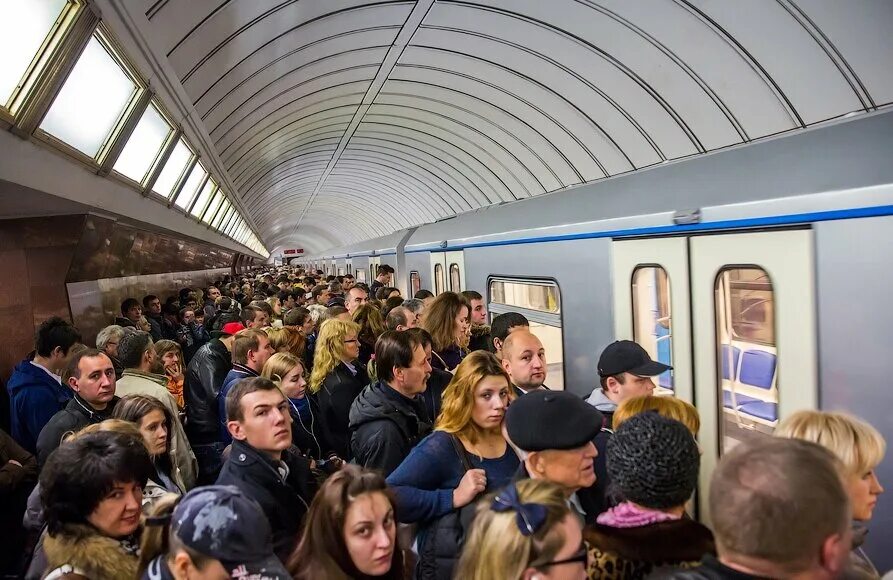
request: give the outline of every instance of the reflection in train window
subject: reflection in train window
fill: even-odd
[[[777,379],[777,353],[774,324],[774,294],[771,279],[766,271],[756,266],[726,268],[720,271],[715,282],[715,301],[717,348],[717,379],[723,416],[720,446],[722,452],[731,450],[738,443],[772,435],[777,424],[779,395]]]
[[[434,272],[435,278],[435,295],[439,295],[444,291],[445,287],[445,283],[443,267],[441,264],[435,264]]]
[[[672,366],[672,325],[670,305],[670,283],[666,270],[659,266],[639,266],[634,271],[632,277],[633,339],[647,351],[653,360]],[[672,371],[667,370],[657,378],[656,395],[672,394],[674,390]]]
[[[461,292],[461,282],[459,266],[454,263],[450,265],[449,274],[450,272],[450,291],[458,293]]]
[[[414,296],[421,288],[421,282],[420,275],[418,271],[410,271],[410,277],[411,295]]]
[[[488,283],[488,308],[491,318],[506,312],[517,312],[523,314],[530,323],[530,331],[538,337],[542,343],[545,351],[547,366],[547,377],[545,383],[551,390],[564,390],[563,341],[562,320],[560,312],[560,290],[555,282],[548,280],[489,278]]]

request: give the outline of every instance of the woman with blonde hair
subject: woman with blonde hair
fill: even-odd
[[[321,412],[323,432],[339,458],[349,457],[349,410],[354,400],[369,381],[365,369],[356,361],[359,354],[359,337],[360,327],[355,322],[332,319],[324,322],[321,326],[316,343],[313,369],[310,380],[310,391],[317,399]]]
[[[470,306],[468,302],[462,295],[451,292],[443,292],[425,310],[425,314],[422,326],[432,337],[434,344],[432,362],[432,367],[450,371],[456,368],[465,356],[470,337]]]
[[[379,336],[385,332],[386,328],[380,309],[375,307],[370,304],[364,304],[355,310],[352,315],[352,320],[360,326],[360,331],[358,335],[360,342],[360,350],[358,359],[365,369],[375,352],[375,344]]]
[[[518,458],[503,436],[502,427],[506,410],[513,396],[508,375],[493,354],[483,351],[472,352],[457,368],[455,375],[444,391],[441,412],[433,433],[421,441],[386,481],[395,491],[401,523],[419,523],[419,555],[418,572],[420,578],[449,578],[458,555],[462,534],[463,509],[469,515],[470,506],[481,493],[502,487],[509,482],[519,466]]]
[[[582,540],[581,525],[569,507],[563,489],[557,485],[544,480],[525,479],[510,485],[480,502],[457,567],[456,578],[467,580],[489,580],[495,578],[510,580],[522,580],[557,577],[578,580],[586,577],[587,552]],[[551,576],[554,570],[561,576]]]
[[[805,440],[816,443],[832,451],[841,461],[848,494],[852,505],[853,521],[853,546],[846,578],[880,578],[879,573],[861,547],[868,532],[867,524],[871,519],[880,494],[884,492],[875,470],[885,456],[886,443],[883,437],[873,426],[858,418],[844,413],[808,410],[795,413],[781,422],[775,432],[775,436]]]
[[[317,401],[306,392],[307,383],[304,377],[304,364],[300,358],[289,352],[280,352],[271,356],[264,365],[261,375],[277,384],[288,399],[292,421],[292,433],[293,443],[306,455],[317,461],[317,466],[322,469],[332,460],[335,467],[339,467],[342,462],[326,438],[321,426],[321,412]]]
[[[266,331],[271,346],[276,353],[289,353],[300,358],[304,355],[305,338],[299,329],[295,327],[270,327]]]
[[[619,405],[613,416],[613,430],[617,430],[623,422],[638,414],[651,411],[656,412],[660,415],[681,422],[690,431],[693,436],[697,436],[700,426],[699,414],[696,408],[686,401],[670,396],[661,396],[645,395],[628,399]]]

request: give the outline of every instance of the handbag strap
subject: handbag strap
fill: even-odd
[[[459,457],[463,467],[463,472],[473,469],[473,467],[468,457],[468,455],[463,445],[457,436],[451,433],[450,436],[454,449]]]

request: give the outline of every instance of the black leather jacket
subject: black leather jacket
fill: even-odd
[[[232,367],[231,354],[219,339],[213,339],[198,350],[188,365],[185,377],[184,391],[187,419],[186,429],[189,440],[194,445],[210,444],[219,441],[219,430],[217,396],[227,374]]]
[[[315,395],[317,399],[322,416],[322,425],[325,436],[338,456],[343,459],[347,459],[350,455],[349,444],[349,414],[352,403],[369,381],[366,372],[357,362],[356,365],[357,374],[353,375],[344,363],[340,363],[325,378],[320,389]]]

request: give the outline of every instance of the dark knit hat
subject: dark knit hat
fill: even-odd
[[[638,414],[623,422],[607,443],[607,470],[612,484],[624,499],[645,507],[660,509],[682,505],[691,497],[697,483],[700,460],[700,453],[696,442],[690,431],[681,423],[652,411]]]
[[[575,449],[593,440],[602,427],[604,419],[601,413],[582,399],[570,393],[561,391],[537,390],[528,393],[513,401],[507,410],[505,419],[508,436],[517,447],[525,451],[531,451]]]

